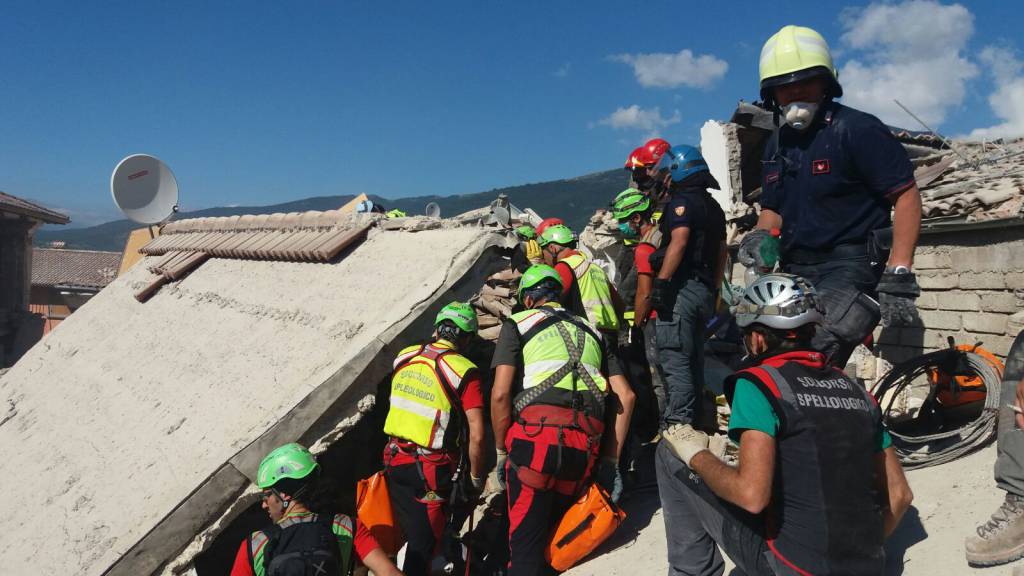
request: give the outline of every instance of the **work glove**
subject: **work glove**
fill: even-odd
[[[725,461],[729,443],[728,436],[724,434],[716,434],[709,438],[709,443],[708,450],[715,456],[721,460]]]
[[[695,429],[689,424],[682,425],[676,424],[671,426],[663,433],[662,437],[676,457],[682,460],[689,468],[692,458],[698,453],[709,448],[709,439],[707,434]]]
[[[506,483],[506,464],[508,455],[506,450],[497,450],[496,466],[492,472],[489,481],[492,486],[497,488],[498,492],[505,492],[507,488]]]
[[[604,457],[600,461],[595,478],[598,484],[604,488],[613,503],[617,503],[621,496],[623,491],[623,480],[619,468],[617,459],[608,457]]]
[[[670,281],[665,279],[655,278],[650,297],[651,307],[656,310],[661,310],[668,307],[670,299]]]
[[[777,230],[770,231],[762,229],[755,229],[746,234],[741,242],[737,255],[738,261],[747,268],[754,268],[760,272],[766,272],[771,270],[779,260],[780,242]]]
[[[487,477],[477,477],[471,474],[470,475],[470,485],[469,489],[470,495],[470,500],[475,503],[478,501],[485,488]]]
[[[525,252],[527,260],[532,264],[540,264],[543,260],[541,247],[535,239],[531,239],[526,242],[526,247]]]
[[[881,277],[876,289],[879,295],[879,305],[883,326],[894,326],[909,325],[917,323],[919,318],[915,303],[916,298],[920,295],[920,288],[913,273],[904,267],[898,267],[894,270],[887,268]]]
[[[761,243],[771,236],[769,231],[764,229],[754,229],[746,234],[741,241],[737,256],[738,261],[744,266],[748,268],[755,267],[764,267],[765,265],[761,258]]]

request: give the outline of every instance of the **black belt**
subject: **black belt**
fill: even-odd
[[[830,248],[816,249],[806,249],[798,248],[787,250],[782,257],[783,262],[788,264],[814,265],[835,260],[848,259],[870,256],[870,249],[867,243],[859,244],[845,244]]]

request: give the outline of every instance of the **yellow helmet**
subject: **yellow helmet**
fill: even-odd
[[[832,97],[842,96],[842,88],[838,81],[838,73],[834,66],[828,44],[820,34],[811,28],[788,25],[781,29],[767,40],[761,51],[759,69],[761,98],[766,102],[772,101],[771,88],[799,81],[816,76],[825,76],[831,80],[831,89],[829,93]]]

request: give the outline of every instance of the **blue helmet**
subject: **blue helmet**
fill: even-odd
[[[693,174],[710,170],[699,149],[688,145],[679,145],[671,148],[667,153],[662,156],[655,169],[659,173],[669,171],[673,182],[681,182]]]

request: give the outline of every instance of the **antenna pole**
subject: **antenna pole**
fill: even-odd
[[[973,166],[977,169],[979,168],[979,164],[975,161],[970,160],[963,154],[957,148],[950,139],[946,138],[927,125],[923,120],[916,115],[898,100],[894,99],[895,103],[929,132],[934,136],[941,140],[945,144],[962,159]]]

